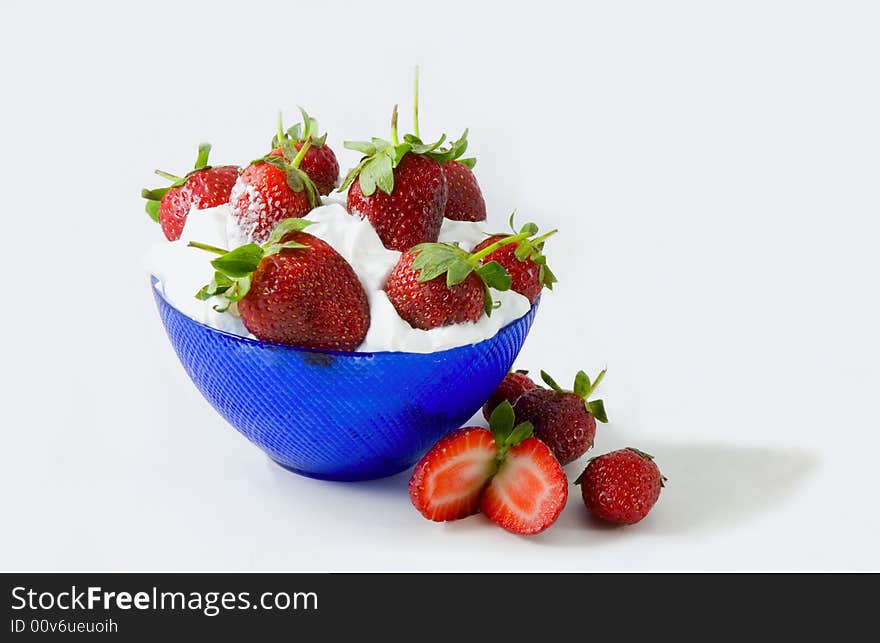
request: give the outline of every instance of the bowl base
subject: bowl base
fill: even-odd
[[[281,463],[276,460],[269,458],[274,464],[287,471],[306,477],[319,480],[338,482],[358,482],[382,479],[396,475],[410,468],[413,465],[408,465],[395,469],[384,470],[380,473],[371,473],[367,472],[348,475],[342,475],[326,474],[301,470]]]

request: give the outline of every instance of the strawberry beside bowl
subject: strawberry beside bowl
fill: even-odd
[[[311,350],[259,341],[220,331],[195,321],[174,308],[154,285],[152,289],[162,322],[181,363],[200,392],[229,423],[283,468],[314,478],[343,481],[367,480],[389,476],[411,467],[442,435],[461,426],[480,408],[511,367],[531,327],[537,308],[538,300],[526,314],[501,329],[494,337],[469,345],[432,353],[381,352],[377,353],[348,353]]]

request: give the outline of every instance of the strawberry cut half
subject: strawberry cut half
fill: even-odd
[[[477,427],[467,427],[455,431],[442,438],[417,464],[409,484],[410,497],[415,508],[427,519],[438,522],[460,519],[478,512],[480,507],[480,497],[496,469],[496,446],[491,431]]]
[[[531,437],[510,448],[502,465],[482,495],[480,506],[483,513],[494,522],[505,529],[514,533],[526,535],[537,534],[553,524],[566,504],[568,494],[567,479],[559,463],[547,446],[537,438]]]

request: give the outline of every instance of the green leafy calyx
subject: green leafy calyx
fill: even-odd
[[[631,447],[626,447],[626,450],[630,451],[634,453],[640,457],[644,459],[654,461],[654,456],[635,448]]]
[[[161,170],[156,170],[155,174],[173,182],[170,186],[164,188],[150,189],[142,189],[141,195],[146,201],[145,210],[152,220],[159,222],[159,208],[161,200],[170,189],[183,186],[190,177],[197,171],[209,169],[208,159],[212,145],[209,143],[201,143],[198,147],[198,153],[196,161],[192,170],[182,177],[179,177]]]
[[[505,400],[495,408],[489,419],[489,426],[496,445],[496,462],[499,466],[504,460],[509,449],[519,444],[533,435],[533,425],[528,421],[516,424],[514,411],[509,401]]]
[[[293,232],[301,231],[314,222],[299,218],[287,218],[277,224],[267,241],[261,245],[249,243],[229,251],[197,242],[190,242],[188,246],[220,255],[210,262],[215,270],[212,280],[195,294],[196,298],[203,301],[217,296],[221,301],[213,308],[219,312],[225,312],[235,303],[242,299],[249,291],[253,273],[265,257],[279,253],[285,249],[307,248],[309,246],[293,241],[284,241],[284,237]]]
[[[473,253],[468,253],[455,243],[444,243],[440,242],[420,244],[410,249],[416,256],[411,268],[419,272],[418,281],[426,282],[445,274],[447,286],[451,287],[465,280],[472,272],[477,274],[484,286],[486,315],[490,315],[495,306],[489,287],[503,292],[511,288],[511,276],[503,266],[494,260],[482,264],[483,259],[503,246],[518,243],[517,252],[523,244],[533,246],[536,242],[531,238],[539,232],[535,223],[526,223],[519,231],[509,235],[501,235],[500,239]],[[554,231],[543,236],[544,239],[554,233]],[[543,246],[542,241],[537,242]]]
[[[447,138],[444,133],[434,143],[424,143],[418,133],[418,120],[417,83],[416,79],[416,98],[414,112],[414,134],[404,134],[402,143],[398,136],[398,108],[396,104],[392,110],[391,129],[391,141],[373,137],[368,141],[344,141],[344,147],[360,152],[364,155],[357,165],[349,171],[338,191],[345,191],[357,178],[362,193],[366,196],[370,196],[378,189],[390,195],[394,188],[394,170],[406,154],[411,153],[426,156],[441,164],[459,158],[467,148],[467,129],[460,138],[449,142],[446,147],[441,147]],[[469,167],[473,167],[474,159],[468,159]]]
[[[603,369],[592,382],[588,375],[583,371],[579,371],[575,377],[573,389],[569,391],[561,388],[553,378],[543,370],[540,372],[542,380],[553,390],[560,393],[573,393],[584,401],[586,409],[600,422],[607,423],[608,419],[604,406],[604,402],[600,399],[594,400],[589,399],[592,394],[598,387],[605,375],[607,369]]]
[[[281,113],[279,111],[278,129],[277,133],[273,136],[271,143],[272,149],[283,147],[285,143],[302,143],[307,140],[311,140],[311,146],[317,148],[323,147],[326,142],[327,134],[319,135],[319,130],[318,121],[312,117],[301,107],[298,107],[302,116],[302,122],[294,125],[285,131],[283,128]],[[296,152],[294,148],[294,157]]]
[[[490,288],[502,291],[510,290],[511,278],[505,267],[494,261],[481,265],[478,253],[470,254],[454,243],[436,243],[421,243],[410,250],[415,256],[411,268],[419,273],[417,280],[421,282],[431,281],[445,274],[447,287],[452,287],[463,282],[472,273],[476,274],[484,286],[484,310],[489,317],[495,305],[492,299]]]

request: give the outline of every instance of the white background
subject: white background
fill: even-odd
[[[878,259],[880,187],[880,14],[872,2],[505,3],[503,12],[475,2],[442,2],[421,13],[416,4],[329,3],[60,3],[4,2],[0,9],[3,316],[0,569],[216,569],[257,570],[524,569],[880,569],[877,486],[880,452]],[[201,139],[214,142],[216,162],[246,162],[265,151],[279,107],[293,118],[298,103],[318,117],[346,169],[357,157],[341,148],[341,140],[385,134],[392,103],[409,113],[411,67],[417,62],[423,71],[422,130],[425,136],[470,128],[477,173],[497,228],[515,206],[522,216],[562,231],[546,248],[561,283],[545,300],[517,367],[548,370],[568,382],[578,369],[610,368],[602,390],[613,423],[600,429],[595,453],[632,445],[654,453],[669,482],[652,514],[635,528],[606,529],[588,519],[576,489],[556,526],[530,540],[505,533],[480,516],[445,526],[426,522],[410,507],[405,475],[361,485],[304,479],[277,468],[220,419],[191,385],[165,337],[140,263],[143,252],[162,235],[143,212],[139,189],[157,184],[154,167],[185,172]]]

